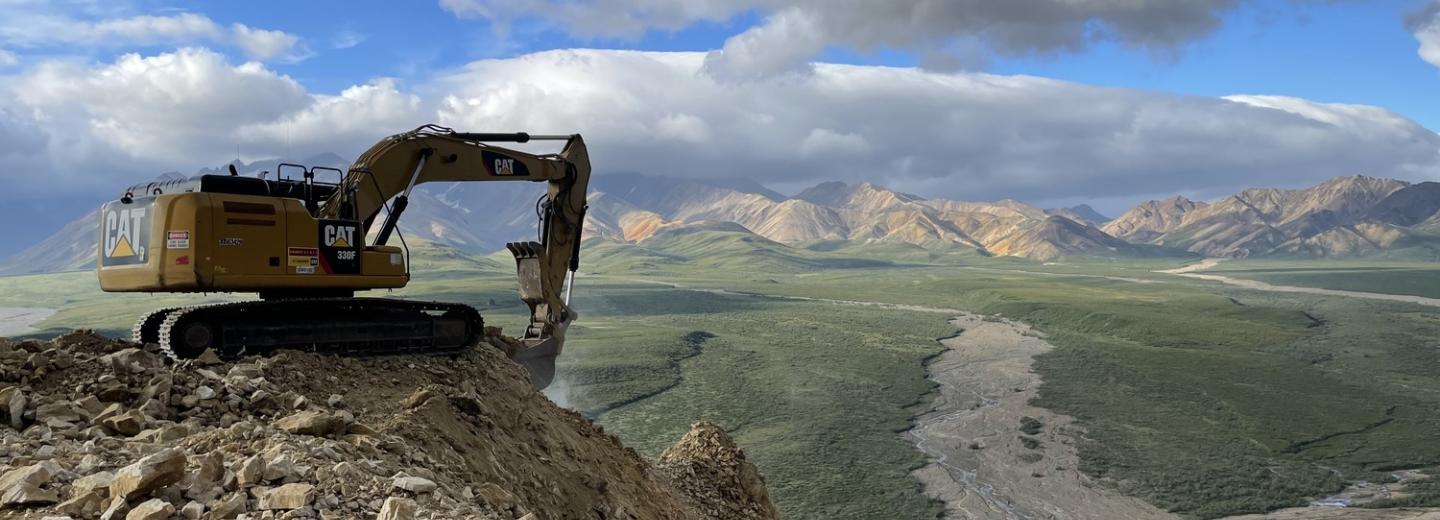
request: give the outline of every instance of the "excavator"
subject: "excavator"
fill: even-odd
[[[563,349],[566,328],[578,315],[568,304],[577,268],[591,164],[581,135],[531,135],[527,133],[466,133],[430,124],[379,140],[345,170],[281,163],[274,179],[239,174],[232,163],[227,173],[133,185],[118,199],[102,205],[97,272],[101,288],[107,292],[183,293],[255,293],[259,299],[162,309],[139,318],[132,331],[135,342],[158,344],[166,354],[178,359],[195,358],[210,350],[224,360],[287,349],[347,355],[456,354],[474,346],[485,335],[483,318],[475,308],[463,304],[354,296],[359,291],[402,288],[411,280],[408,248],[390,244],[416,185],[433,182],[520,181],[549,183],[546,192],[537,202],[538,240],[507,244],[516,261],[520,297],[530,309],[529,323],[510,356],[529,370],[532,384],[543,389],[553,379],[556,359]],[[564,141],[560,152],[540,155],[501,147],[493,143],[526,143],[534,141]],[[339,177],[338,183],[317,182],[315,175],[329,171]]]

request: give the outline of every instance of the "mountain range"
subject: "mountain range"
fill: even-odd
[[[1385,255],[1433,259],[1440,243],[1440,183],[1428,182],[1413,184],[1397,180],[1362,176],[1338,177],[1306,189],[1255,188],[1208,203],[1179,197],[1143,203],[1104,225],[1103,232],[1127,241],[1185,250],[1213,257],[1284,256],[1331,257]]]
[[[1162,256],[1284,256],[1333,257],[1385,255],[1432,259],[1440,248],[1440,183],[1416,183],[1362,176],[1339,177],[1303,190],[1255,188],[1212,202],[1193,201],[1182,197],[1143,202],[1112,221],[1087,206],[1044,209],[1013,200],[970,202],[926,198],[867,183],[824,182],[788,197],[749,180],[694,180],[635,174],[606,174],[593,177],[586,226],[587,247],[641,247],[663,256],[700,239],[779,254],[788,249],[831,252],[857,248],[899,248],[921,254],[1004,256],[1044,261],[1090,257],[1111,258]],[[536,204],[543,191],[529,183],[458,183],[417,187],[401,226],[403,236],[483,255],[501,249],[506,242],[536,237]],[[17,274],[90,268],[94,260],[96,237],[94,216],[87,212],[47,239],[19,253],[0,268],[0,273]],[[274,169],[279,161],[235,164],[245,175]],[[344,167],[342,158],[329,154],[308,159],[305,164]]]

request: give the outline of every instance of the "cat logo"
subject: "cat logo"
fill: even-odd
[[[496,175],[509,176],[514,176],[514,159],[494,159],[494,168]]]
[[[487,150],[483,150],[482,153],[483,164],[488,168],[491,175],[513,177],[525,177],[529,176],[529,171],[525,163],[512,157]]]
[[[344,248],[351,248],[355,242],[354,237],[357,227],[353,225],[345,225],[327,224],[324,228],[323,238],[325,246],[329,247]]]
[[[151,200],[135,201],[131,204],[109,203],[102,210],[103,214],[101,247],[102,257],[102,266],[144,264],[147,259]]]

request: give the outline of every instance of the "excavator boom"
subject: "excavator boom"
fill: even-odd
[[[392,244],[415,186],[433,182],[524,181],[546,183],[538,240],[507,244],[516,260],[520,295],[531,315],[514,357],[531,371],[532,382],[543,388],[553,376],[555,359],[563,348],[565,330],[577,315],[568,303],[568,287],[578,266],[590,166],[584,140],[578,135],[466,133],[429,125],[383,139],[361,155],[335,185],[315,181],[318,169],[286,164],[302,172],[301,179],[240,177],[232,167],[230,176],[206,175],[187,180],[131,186],[121,198],[103,206],[98,271],[103,290],[123,292],[255,292],[262,300],[162,310],[142,318],[133,331],[137,341],[156,342],[177,357],[191,357],[211,348],[224,358],[285,348],[347,353],[454,352],[477,341],[485,328],[478,312],[466,305],[352,297],[355,291],[402,287],[410,280],[408,253]],[[564,141],[559,153],[536,154],[495,145],[535,141]]]

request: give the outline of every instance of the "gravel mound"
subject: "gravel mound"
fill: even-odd
[[[176,363],[147,347],[77,331],[45,342],[0,343],[0,518],[140,520],[258,518],[380,519],[459,518],[498,519],[764,519],[777,517],[760,474],[719,427],[702,422],[653,465],[577,413],[557,407],[530,386],[523,370],[501,352],[511,342],[494,331],[485,343],[455,358],[414,356],[351,358],[293,352],[225,364],[212,357]]]

